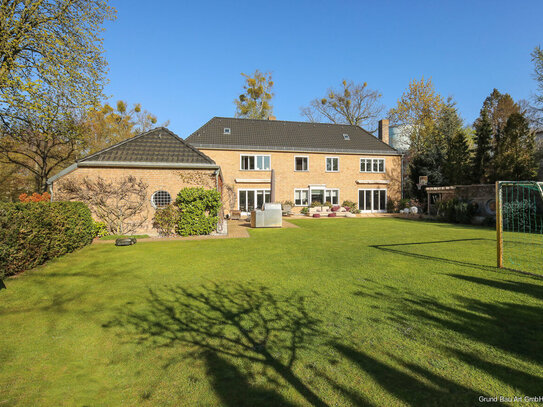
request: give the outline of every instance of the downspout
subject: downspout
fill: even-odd
[[[404,154],[402,154],[401,157],[401,199],[405,198],[404,197]]]
[[[50,196],[50,202],[53,202],[53,183],[51,183],[49,184]]]

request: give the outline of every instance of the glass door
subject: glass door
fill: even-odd
[[[386,189],[360,189],[359,192],[359,207],[360,211],[365,212],[385,212],[386,210],[387,193]]]
[[[246,213],[253,211],[255,209],[262,209],[263,204],[271,202],[271,190],[238,190],[238,196],[239,210]]]

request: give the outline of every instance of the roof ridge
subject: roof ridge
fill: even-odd
[[[180,142],[185,146],[187,147],[199,155],[203,158],[207,160],[211,163],[215,164],[215,161],[211,159],[211,158],[200,151],[177,135],[170,130],[164,127],[159,127],[164,130],[169,134]]]
[[[78,160],[75,161],[78,162],[82,162],[97,155],[118,147],[130,141],[132,141],[138,138],[146,135],[152,132],[153,131],[160,129],[164,129],[164,127],[157,127],[144,132],[137,135],[121,141],[113,145],[86,156]]]
[[[249,121],[268,122],[272,123],[276,122],[295,123],[302,124],[325,125],[340,126],[357,127],[361,126],[357,125],[342,123],[335,123],[317,122],[303,121],[283,120],[272,119],[274,120],[265,119],[243,118],[218,116],[215,116],[207,122],[202,126],[200,128],[214,119],[221,119],[238,120]]]

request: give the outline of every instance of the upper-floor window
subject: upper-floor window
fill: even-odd
[[[270,170],[271,166],[270,162],[271,160],[270,155],[241,155],[241,170]]]
[[[308,162],[309,158],[304,156],[298,156],[294,158],[295,160],[295,171],[308,171]]]
[[[329,172],[338,172],[339,170],[339,158],[337,157],[326,157],[326,171]]]
[[[367,159],[361,158],[360,161],[360,171],[362,172],[366,172],[383,173],[385,170],[385,160],[381,158]]]

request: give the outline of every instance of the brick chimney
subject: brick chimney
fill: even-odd
[[[387,144],[389,144],[389,120],[387,119],[383,119],[378,122],[378,138],[382,141]]]
[[[270,115],[269,117],[268,115],[268,120],[276,120],[276,117],[274,115]]]

